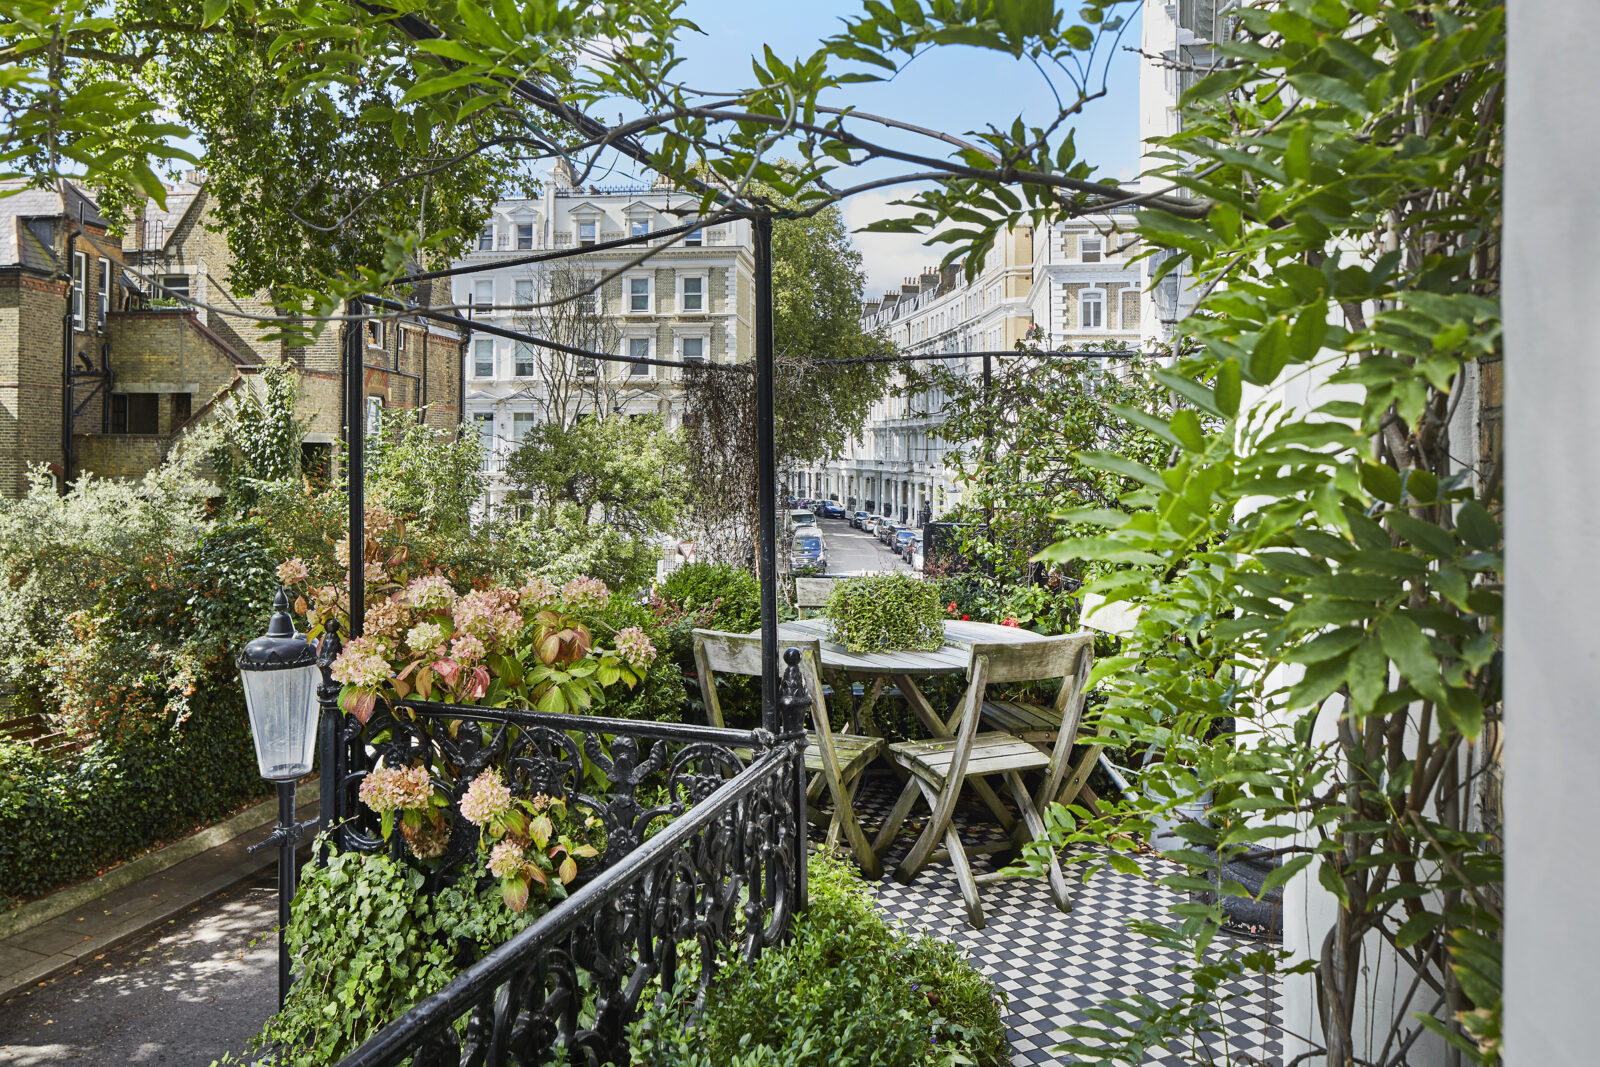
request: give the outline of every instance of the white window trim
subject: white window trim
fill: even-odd
[[[510,377],[521,380],[532,380],[538,376],[538,351],[537,347],[528,342],[518,341],[513,341],[512,345],[510,369]],[[525,345],[532,358],[530,374],[519,374],[517,370],[518,358],[518,348]]]
[[[653,272],[628,274],[623,276],[623,314],[628,315],[654,315],[656,310],[655,278]],[[641,310],[632,308],[632,283],[638,280],[646,281],[646,307]]]
[[[536,248],[538,240],[538,229],[536,223],[529,221],[513,220],[511,231],[511,236],[517,250],[532,250]],[[525,226],[529,229],[528,244],[524,247],[521,243],[521,236],[520,231]]]
[[[483,309],[493,309],[496,301],[496,287],[494,278],[480,278],[472,280],[471,305],[474,310]],[[488,285],[489,295],[487,303],[480,303],[478,296],[478,287]]]
[[[684,341],[692,339],[698,339],[702,341],[700,361],[708,363],[713,362],[711,355],[711,339],[709,330],[689,330],[680,332],[675,331],[673,336],[674,358],[679,361],[687,362],[689,358],[685,353]]]
[[[489,251],[494,249],[496,244],[497,228],[492,219],[485,222],[484,226],[480,229],[475,249],[477,251]],[[484,240],[485,236],[489,238],[485,248]]]
[[[478,381],[494,380],[497,367],[497,346],[492,338],[476,338],[473,343],[467,357],[469,361],[469,378]],[[477,374],[477,351],[480,343],[487,343],[490,347],[490,374],[486,375]]]
[[[98,261],[99,271],[97,278],[97,292],[98,320],[100,324],[104,325],[108,317],[111,303],[110,299],[112,288],[112,274],[110,260],[101,256]]]
[[[588,215],[575,215],[572,220],[572,231],[574,246],[584,246],[582,231],[584,224],[592,225],[594,229],[594,237],[590,244],[596,244],[600,242],[602,215],[598,214]]]
[[[85,325],[87,289],[87,257],[85,253],[74,250],[72,264],[71,291],[71,313],[75,328],[82,330]]]
[[[710,314],[710,281],[708,269],[699,271],[678,271],[675,281],[677,313],[681,315],[699,316]],[[701,282],[701,308],[694,310],[686,310],[685,305],[685,281],[691,278],[699,278]]]
[[[656,358],[656,339],[653,333],[634,333],[623,335],[621,355],[634,356],[633,342],[641,340],[646,344],[645,358]],[[650,365],[630,364],[617,364],[621,371],[621,377],[630,378],[653,377],[656,368]]]
[[[539,424],[537,411],[512,411],[510,418],[511,431],[509,440],[510,451],[514,451],[522,445],[524,439],[517,434],[518,416],[525,416],[521,421],[528,429],[524,433],[529,432]]]
[[[1086,332],[1104,332],[1107,328],[1107,301],[1105,289],[1097,287],[1081,289],[1076,295],[1077,311],[1077,329]],[[1098,296],[1100,307],[1100,323],[1096,326],[1089,326],[1085,324],[1083,311],[1086,297]]]
[[[365,399],[364,417],[365,425],[365,436],[370,439],[378,433],[381,415],[384,409],[384,401],[382,396],[376,395],[368,395]],[[380,418],[374,418],[375,412]]]

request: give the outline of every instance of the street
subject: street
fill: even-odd
[[[74,1061],[92,1065],[143,1064],[165,1067],[205,1067],[225,1052],[240,1053],[276,1006],[276,872],[268,870],[202,904],[162,929],[107,953],[88,966],[11,997],[0,1008],[0,1066],[25,1067]]]
[[[911,570],[906,564],[873,536],[852,528],[847,520],[819,518],[818,522],[826,544],[829,561],[828,576],[834,576]]]

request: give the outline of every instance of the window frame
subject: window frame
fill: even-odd
[[[1100,234],[1081,234],[1078,239],[1078,261],[1084,263],[1101,263],[1106,261],[1106,241]],[[1092,251],[1093,258],[1089,258],[1089,250],[1085,248],[1085,242],[1093,242],[1095,246]]]
[[[495,302],[495,280],[491,278],[481,278],[473,280],[472,305],[473,311],[487,311],[493,309]],[[487,302],[480,298],[483,287],[487,287],[488,295]]]
[[[655,310],[655,282],[653,274],[628,274],[623,279],[625,301],[624,314],[631,315],[652,315]],[[642,308],[633,306],[636,295],[633,290],[634,282],[645,282],[644,304]]]
[[[535,247],[534,240],[534,223],[516,222],[514,226],[515,249],[520,250],[531,250]],[[524,229],[527,233],[524,239]]]
[[[629,237],[640,237],[651,232],[653,228],[651,220],[647,218],[631,217],[629,220]]]
[[[653,336],[645,334],[629,335],[623,338],[624,354],[633,358],[654,358],[655,340]],[[627,364],[627,378],[650,377],[654,367],[648,364]],[[642,353],[634,351],[635,344],[644,344],[644,349]]]
[[[525,341],[513,341],[513,354],[512,377],[530,379],[535,377],[538,372],[537,350],[534,345]],[[528,369],[524,374],[522,370],[524,354],[527,356],[526,364]]]
[[[495,423],[494,412],[472,412],[476,428],[481,451],[480,460],[480,470],[490,470],[496,453],[495,444]]]
[[[1082,331],[1104,331],[1106,327],[1106,291],[1102,288],[1092,287],[1081,290],[1076,294],[1077,306],[1077,328]],[[1098,305],[1099,321],[1091,326],[1085,320],[1085,306],[1090,303]]]
[[[485,223],[479,235],[477,246],[477,251],[493,251],[495,246],[496,230],[495,223],[491,220]]]
[[[87,273],[87,254],[81,251],[74,251],[71,266],[70,310],[74,327],[79,330],[85,329],[86,321]]]
[[[675,355],[677,359],[683,362],[700,362],[708,364],[712,362],[710,344],[711,339],[708,331],[702,332],[695,331],[675,335],[674,341]],[[691,341],[699,341],[701,345],[701,355],[697,357],[690,357],[687,352],[687,343]]]
[[[472,372],[471,377],[476,380],[492,380],[495,376],[497,358],[495,342],[492,338],[478,338],[474,340],[470,357],[472,361]],[[479,353],[484,345],[488,345],[489,359],[489,371],[488,375],[477,373],[482,365],[479,361]]]
[[[599,219],[577,219],[575,227],[575,242],[578,247],[591,247],[598,243],[598,233]],[[590,230],[589,238],[585,241],[584,232],[586,227]]]
[[[685,233],[683,243],[685,247],[705,247],[704,233],[705,227],[697,227]]]
[[[709,271],[679,271],[676,281],[677,312],[681,315],[705,315],[710,313],[709,303],[710,282]],[[697,280],[701,283],[699,295],[701,307],[693,309],[687,308],[687,283],[692,280]]]
[[[369,394],[365,397],[364,410],[364,435],[366,439],[370,440],[376,437],[380,427],[381,416],[385,406],[383,396],[376,394]]]
[[[111,263],[107,257],[98,257],[99,272],[97,286],[98,290],[97,295],[98,322],[102,327],[106,323],[110,309],[110,296],[112,285]]]
[[[532,411],[513,411],[512,416],[512,433],[511,438],[512,452],[521,446],[528,432],[538,425],[537,413]],[[518,433],[517,428],[519,424],[525,427],[522,433]]]

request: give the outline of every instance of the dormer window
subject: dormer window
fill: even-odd
[[[493,224],[490,222],[485,224],[480,234],[478,245],[478,250],[493,250],[495,237]]]
[[[697,228],[688,232],[685,237],[684,244],[691,247],[697,247],[702,246],[704,242],[702,229]]]
[[[648,219],[637,218],[630,221],[630,236],[637,237],[643,236],[651,231],[651,225]]]
[[[578,221],[578,242],[580,246],[593,246],[596,242],[597,222],[593,220]]]
[[[530,250],[534,247],[533,236],[533,225],[529,223],[519,223],[516,227],[516,247],[520,250]]]

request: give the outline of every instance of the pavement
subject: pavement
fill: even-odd
[[[269,866],[139,935],[81,959],[74,967],[30,986],[0,1004],[0,1066],[39,1067],[46,1064],[143,1065],[150,1067],[206,1067],[225,1052],[241,1053],[277,1005],[277,899],[275,870]]]
[[[873,536],[852,528],[847,520],[819,518],[818,522],[827,547],[829,562],[828,575],[835,576],[896,571],[910,571],[909,567]]]

